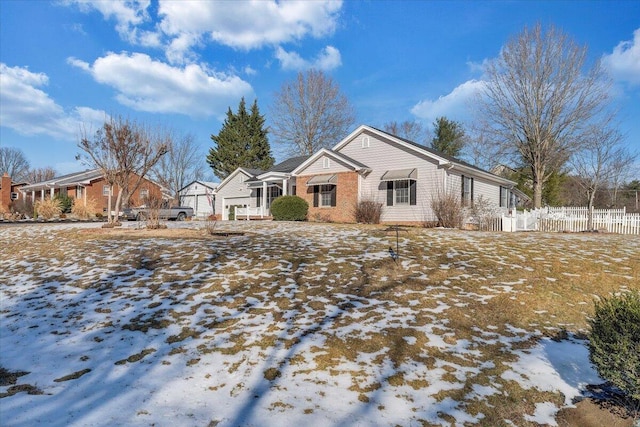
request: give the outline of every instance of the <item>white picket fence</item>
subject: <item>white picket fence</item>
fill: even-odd
[[[589,207],[547,207],[528,211],[518,212],[511,215],[502,215],[502,231],[514,231],[577,232],[589,230]],[[640,213],[626,213],[626,208],[621,209],[592,209],[592,230],[601,230],[612,233],[640,235]]]

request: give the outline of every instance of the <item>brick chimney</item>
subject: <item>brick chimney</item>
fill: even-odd
[[[12,188],[11,184],[12,182],[10,177],[6,171],[1,178],[0,185],[0,208],[5,211],[9,211],[9,206],[11,202],[11,192]]]

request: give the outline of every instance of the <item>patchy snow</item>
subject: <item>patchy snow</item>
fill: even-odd
[[[511,350],[517,358],[500,377],[518,382],[522,387],[563,393],[565,406],[584,391],[585,385],[602,382],[589,363],[585,342],[572,338],[558,342],[539,336],[539,332],[506,325],[504,335],[498,326],[474,327],[470,336],[459,338],[443,314],[471,299],[485,301],[497,295],[517,294],[526,279],[477,286],[477,293],[461,292],[447,301],[448,284],[419,291],[399,288],[393,292],[407,301],[404,305],[372,295],[360,298],[358,285],[365,262],[386,262],[389,238],[341,227],[314,226],[302,233],[295,225],[228,225],[264,235],[252,240],[243,235],[218,242],[162,239],[139,239],[123,249],[120,239],[93,241],[95,253],[75,253],[72,240],[59,243],[66,255],[43,259],[4,259],[0,275],[0,366],[10,371],[28,371],[17,383],[34,385],[44,393],[36,396],[22,392],[0,399],[0,424],[7,427],[48,426],[194,426],[376,426],[420,424],[419,419],[438,425],[481,424],[485,414],[469,412],[467,406],[450,397],[436,398],[442,391],[459,390],[483,372],[496,366],[483,352],[481,345],[512,346],[537,338],[536,345]],[[350,358],[348,350],[333,359],[326,349],[330,340],[360,340],[366,344],[376,333],[398,327],[405,332],[396,343],[366,347]],[[48,232],[93,225],[67,225],[0,228],[0,242],[16,239],[49,239]],[[525,420],[555,426],[554,417],[559,408],[550,402],[539,402]],[[480,401],[501,393],[499,384],[472,384],[466,398]],[[301,293],[303,285],[312,296],[314,286],[345,286],[328,298],[309,299]],[[461,253],[452,250],[445,255],[451,262],[432,269],[471,268],[469,263],[455,264]],[[392,356],[408,347],[421,349],[425,362]],[[355,257],[341,247],[348,240],[367,249]],[[426,300],[431,304],[421,314],[432,322],[417,325],[415,312]],[[184,258],[196,263],[189,271],[176,267]],[[419,269],[421,264],[413,259],[402,262],[403,268]],[[433,358],[430,352],[433,348],[455,361]],[[286,235],[290,242],[273,243],[272,234]],[[314,261],[314,253],[330,257],[330,264]],[[248,283],[261,283],[260,292],[253,292]],[[393,282],[386,273],[378,286]],[[431,271],[421,271],[414,277],[429,277]],[[294,251],[305,253],[304,261],[295,257]],[[479,280],[470,274],[459,280]],[[0,395],[11,387],[0,386]],[[171,226],[189,227],[188,222]]]

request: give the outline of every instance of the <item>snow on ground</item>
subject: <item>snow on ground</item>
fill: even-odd
[[[17,393],[0,399],[0,424],[4,426],[327,426],[359,426],[420,425],[424,421],[437,425],[481,423],[485,414],[469,410],[469,406],[443,393],[462,391],[466,401],[481,401],[504,392],[502,381],[516,381],[523,387],[564,394],[565,406],[582,393],[585,385],[602,382],[590,365],[585,342],[574,338],[558,341],[542,338],[537,330],[492,326],[473,329],[467,337],[459,338],[444,314],[478,299],[492,298],[498,294],[516,294],[526,282],[496,283],[469,275],[460,280],[478,280],[477,293],[461,292],[452,300],[446,287],[435,286],[425,291],[406,287],[394,289],[394,298],[383,298],[385,283],[392,282],[392,272],[381,274],[378,291],[362,295],[361,278],[372,273],[363,266],[371,262],[374,270],[388,263],[389,237],[352,227],[285,224],[232,224],[219,225],[219,230],[244,230],[254,234],[213,240],[138,239],[88,239],[80,245],[77,240],[57,237],[57,233],[100,225],[0,227],[0,244],[22,239],[34,245],[56,239],[57,252],[34,258],[29,252],[3,253],[0,283],[0,368],[30,373],[18,378],[18,384],[34,385],[42,394]],[[475,384],[474,379],[496,368],[492,358],[484,354],[483,345],[512,349],[515,358],[493,383]],[[538,402],[525,420],[553,426],[558,406],[552,402]],[[421,261],[402,257],[409,240],[401,237],[400,250],[405,269],[416,269],[415,281],[438,272],[421,270]],[[456,254],[446,254],[446,267],[468,271],[470,263],[455,267]],[[395,342],[380,335],[382,331],[402,331]],[[467,238],[462,234],[442,233],[441,238]],[[0,396],[11,388],[0,385]],[[171,226],[195,227],[191,222]],[[535,345],[524,345],[535,337]]]

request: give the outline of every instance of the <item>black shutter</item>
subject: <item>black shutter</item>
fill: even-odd
[[[262,188],[257,188],[256,191],[256,205],[257,207],[261,207],[262,197]]]
[[[314,207],[318,207],[319,203],[319,187],[318,185],[314,185],[313,188],[313,205]]]
[[[393,181],[387,181],[387,206],[393,206],[394,198],[393,185]]]
[[[410,205],[415,205],[417,204],[416,191],[417,181],[415,180],[410,180],[409,183],[409,193]]]
[[[462,206],[465,206],[466,201],[465,200],[465,176],[463,175],[461,175],[461,196]]]
[[[471,201],[471,205],[473,205],[474,197],[474,179],[472,178],[470,178],[470,187]]]
[[[334,207],[338,204],[336,202],[337,194],[337,187],[336,185],[332,185],[331,188],[331,206]]]

